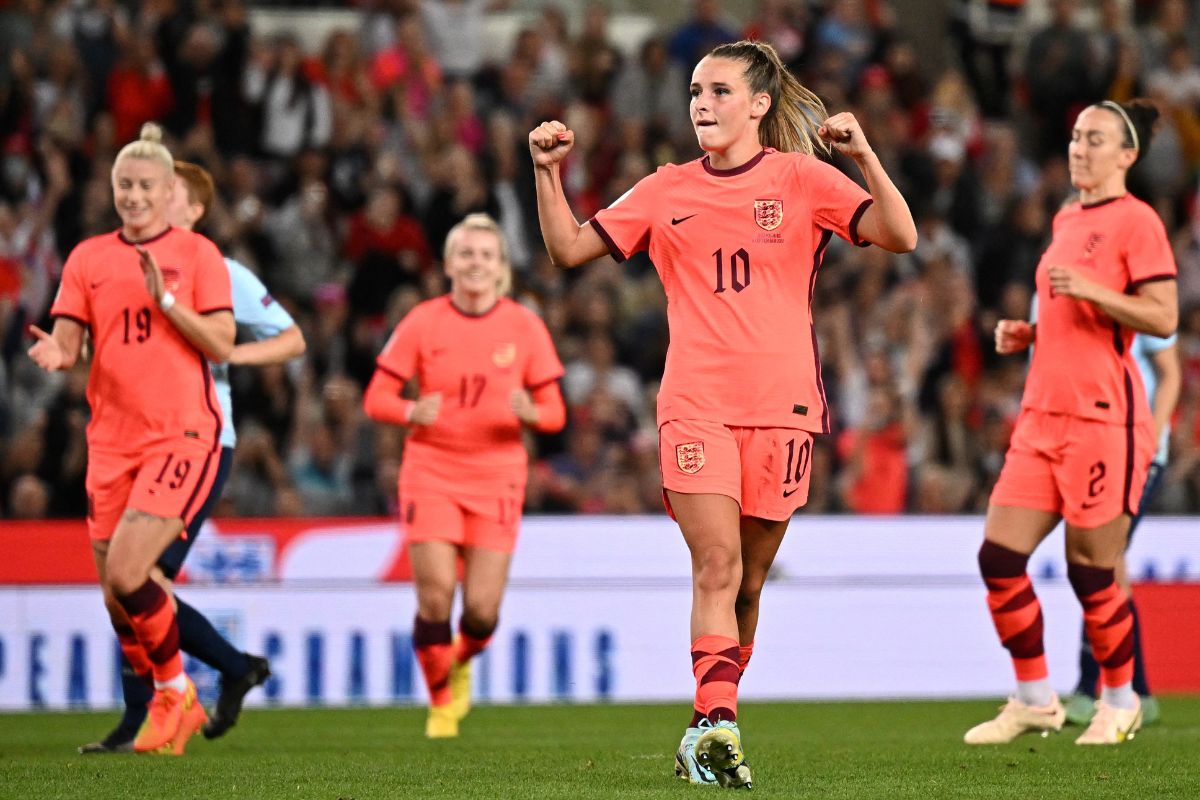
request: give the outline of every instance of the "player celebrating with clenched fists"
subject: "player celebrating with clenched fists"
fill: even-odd
[[[661,168],[587,223],[579,225],[564,197],[559,165],[573,145],[574,134],[559,122],[544,122],[529,134],[541,228],[550,255],[559,266],[575,266],[609,253],[619,262],[645,249],[659,272],[667,296],[670,345],[657,406],[664,499],[689,548],[692,562],[691,661],[696,682],[694,713],[677,753],[676,774],[693,782],[747,787],[751,781],[737,724],[737,688],[753,648],[762,586],[793,512],[807,501],[813,435],[831,429],[810,309],[816,274],[833,233],[861,247],[873,243],[897,253],[915,248],[916,230],[909,209],[871,149],[854,115],[844,112],[828,118],[822,102],[785,70],[772,46],[746,41],[718,46],[696,65],[691,79],[691,118],[704,158]],[[869,193],[813,153],[831,146],[857,163]]]

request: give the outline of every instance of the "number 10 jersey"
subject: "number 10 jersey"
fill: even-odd
[[[659,168],[590,221],[618,263],[645,249],[655,265],[667,296],[670,342],[658,404],[658,426],[675,419],[699,419],[746,427],[781,427],[824,433],[831,429],[811,311],[816,275],[832,233],[862,247],[856,226],[873,199],[859,185],[816,157],[766,148],[742,167],[722,171],[710,166],[708,158]]]

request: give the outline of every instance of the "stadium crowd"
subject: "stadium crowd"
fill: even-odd
[[[617,198],[656,166],[700,155],[687,116],[689,69],[713,44],[745,37],[767,38],[832,111],[853,110],[919,221],[920,246],[902,257],[833,240],[816,285],[814,313],[835,428],[814,449],[809,513],[982,512],[1017,416],[1026,363],[994,355],[991,336],[997,318],[1027,318],[1036,265],[1056,210],[1071,191],[1065,159],[1068,132],[1078,110],[1094,100],[1150,96],[1164,112],[1155,147],[1130,178],[1135,193],[1159,209],[1176,248],[1181,308],[1180,346],[1185,382],[1159,511],[1200,512],[1200,26],[1196,0],[1051,0],[1048,21],[1031,26],[1018,3],[959,2],[952,16],[946,69],[933,73],[898,30],[887,0],[762,0],[749,20],[728,18],[717,0],[693,0],[687,19],[648,38],[627,57],[614,40],[605,4],[589,3],[577,27],[553,2],[527,17],[504,60],[485,61],[484,16],[509,4],[479,0],[385,0],[362,2],[359,27],[336,31],[313,53],[291,35],[254,36],[241,1],[4,0],[0,10],[0,518],[83,517],[87,365],[61,375],[44,375],[26,356],[26,324],[44,322],[66,253],[83,238],[116,228],[109,178],[113,155],[150,119],[164,124],[175,156],[204,165],[217,176],[221,197],[204,231],[228,254],[251,266],[302,327],[309,352],[286,367],[232,370],[239,439],[233,472],[215,516],[391,514],[403,441],[399,429],[373,425],[362,412],[361,394],[389,331],[415,303],[447,291],[439,260],[447,231],[467,213],[484,210],[498,219],[511,245],[516,297],[543,316],[564,363],[569,425],[562,434],[533,437],[528,511],[638,514],[662,510],[653,406],[668,339],[660,279],[644,255],[619,266],[609,258],[567,273],[548,261],[538,228],[526,134],[541,119],[563,119],[578,137],[563,174],[572,207],[588,216]]]

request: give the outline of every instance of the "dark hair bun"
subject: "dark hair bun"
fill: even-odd
[[[1160,111],[1153,101],[1143,98],[1136,98],[1122,105],[1137,133],[1139,145],[1140,145],[1138,159],[1139,161],[1148,150],[1155,131],[1155,125],[1160,116]]]

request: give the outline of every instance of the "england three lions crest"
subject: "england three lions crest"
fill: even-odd
[[[782,200],[773,199],[769,200],[754,200],[754,207],[755,222],[764,230],[771,231],[780,226],[783,220],[783,213]]]
[[[164,287],[167,291],[175,292],[180,291],[182,274],[179,268],[167,266],[161,266],[160,271],[162,276]]]
[[[694,474],[701,470],[706,462],[703,442],[691,442],[682,444],[676,445],[677,463],[681,471],[687,474]]]
[[[504,343],[496,346],[493,355],[493,363],[500,368],[506,368],[512,365],[516,359],[517,349],[515,343]]]

